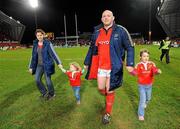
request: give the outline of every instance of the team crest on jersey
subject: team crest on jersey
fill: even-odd
[[[114,38],[117,38],[118,36],[118,34],[116,32],[114,35]]]
[[[119,38],[118,39],[119,35],[118,34],[114,34],[114,40],[118,40]]]
[[[148,66],[148,70],[150,70],[151,69],[153,65],[151,64]]]

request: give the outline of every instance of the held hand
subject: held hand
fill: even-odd
[[[87,70],[88,69],[88,65],[84,65],[84,69]]]
[[[60,69],[63,68],[62,64],[59,64],[58,66]]]
[[[161,74],[163,72],[159,69],[158,68],[158,73]]]
[[[58,65],[58,66],[60,70],[64,73],[66,73],[66,68],[65,70],[61,64]]]
[[[126,66],[126,68],[128,72],[131,72],[135,69],[131,66]]]
[[[29,69],[29,73],[33,74],[32,73],[32,69]]]

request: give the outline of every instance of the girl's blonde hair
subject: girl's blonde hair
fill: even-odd
[[[68,65],[72,65],[76,67],[78,71],[81,71],[82,69],[78,63],[76,62],[72,62]]]

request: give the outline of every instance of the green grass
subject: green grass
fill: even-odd
[[[136,78],[131,76],[125,71],[124,76],[124,85],[116,91],[115,103],[113,108],[112,117],[112,122],[108,125],[104,125],[101,123],[101,119],[105,103],[104,102],[104,97],[99,94],[97,90],[97,85],[96,81],[86,81],[83,74],[82,80],[81,95],[81,105],[77,107],[72,89],[69,85],[68,78],[56,67],[56,73],[52,77],[56,93],[56,98],[51,101],[42,101],[37,97],[40,95],[37,89],[34,81],[34,77],[29,74],[27,68],[31,54],[31,49],[4,51],[0,51],[0,128],[3,129],[180,129],[180,87],[179,89],[180,82],[180,50],[177,48],[172,48],[170,52],[171,63],[167,65],[164,61],[159,63],[159,58],[160,52],[157,46],[150,46],[136,46],[136,64],[139,60],[139,50],[142,48],[146,48],[151,52],[150,57],[162,71],[162,74],[155,77],[155,81],[153,85],[152,99],[146,110],[145,121],[143,122],[138,121],[137,117],[138,97],[139,97]],[[72,61],[76,61],[82,64],[88,48],[81,47],[83,48],[57,48],[56,50],[63,63],[64,66],[67,70],[68,64]]]

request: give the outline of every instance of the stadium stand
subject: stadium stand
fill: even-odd
[[[86,46],[90,44],[90,37],[85,37],[87,38],[79,36],[78,38],[78,42],[77,44],[76,36],[67,36],[67,44],[65,38],[66,37],[57,37],[53,40],[50,41],[52,42],[54,46],[59,47],[66,47],[81,46]]]
[[[160,7],[159,5],[156,17],[164,30],[166,32],[167,36],[171,37],[172,38],[176,38],[180,37],[180,6],[179,2],[180,2],[179,0],[161,0]]]
[[[79,36],[78,41],[78,45],[77,43],[76,36],[68,36],[67,39],[67,43],[66,45],[65,37],[57,37],[53,40],[50,39],[48,40],[52,40],[51,41],[55,47],[66,47],[81,46],[86,46],[90,45],[91,41],[90,39],[92,34],[88,32],[88,34],[86,31],[85,33]],[[132,41],[135,43],[133,44],[139,45],[143,44],[147,44],[149,43],[145,41],[144,38],[141,33],[131,33]]]
[[[130,33],[132,40],[134,44],[139,45],[146,44],[148,42],[145,42],[143,35],[140,33]]]
[[[9,47],[15,48],[15,47],[20,45],[21,40],[25,30],[25,26],[18,21],[17,21],[11,17],[7,16],[6,14],[1,11],[0,12],[0,47],[2,50],[4,46],[5,47],[11,48]]]

